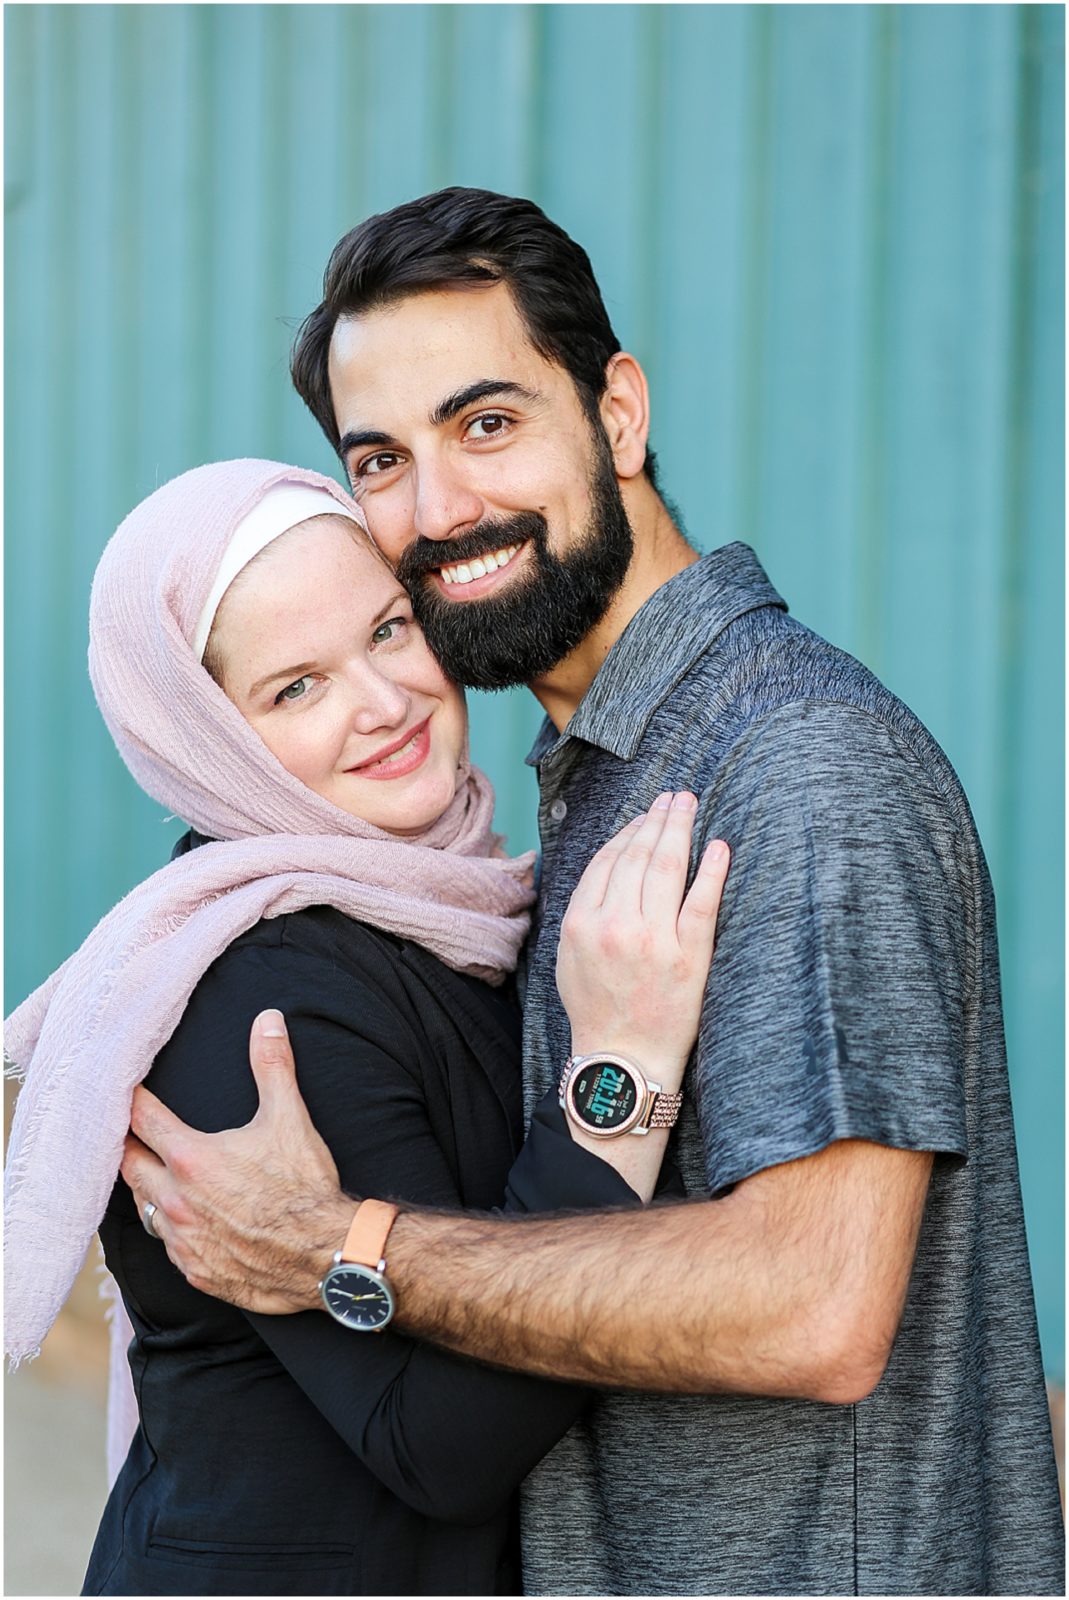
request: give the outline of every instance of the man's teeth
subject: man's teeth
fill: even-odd
[[[465,563],[441,567],[440,572],[446,585],[455,583],[466,584],[484,575],[507,565],[521,547],[520,545],[513,545]]]

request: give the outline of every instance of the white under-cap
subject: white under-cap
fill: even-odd
[[[274,484],[237,526],[225,550],[214,582],[197,621],[192,642],[197,659],[202,661],[212,625],[224,595],[238,573],[266,547],[285,532],[312,517],[328,514],[345,518],[360,527],[362,523],[326,490],[305,484],[280,482]]]

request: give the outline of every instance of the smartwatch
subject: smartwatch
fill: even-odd
[[[645,1136],[652,1129],[670,1129],[677,1120],[683,1097],[682,1093],[663,1093],[660,1085],[646,1078],[640,1068],[626,1057],[606,1052],[568,1058],[560,1083],[560,1103],[572,1123],[594,1138],[612,1138],[631,1133]]]
[[[385,1246],[388,1235],[399,1210],[398,1206],[369,1198],[358,1206],[342,1247],[333,1257],[333,1263],[318,1286],[324,1307],[333,1318],[347,1328],[362,1332],[379,1332],[386,1328],[394,1316],[396,1299],[385,1275]]]

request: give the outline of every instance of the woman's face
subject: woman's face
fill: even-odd
[[[443,673],[414,622],[409,598],[386,564],[366,547],[350,521],[325,515],[300,524],[275,540],[233,581],[218,610],[209,643],[209,656],[228,696],[284,767],[312,790],[349,813],[397,835],[421,831],[445,811],[454,797],[467,724],[463,694]]]

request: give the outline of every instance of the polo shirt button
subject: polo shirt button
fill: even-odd
[[[550,816],[554,821],[559,822],[563,820],[567,813],[567,804],[561,799],[557,799],[551,803],[549,810]]]

